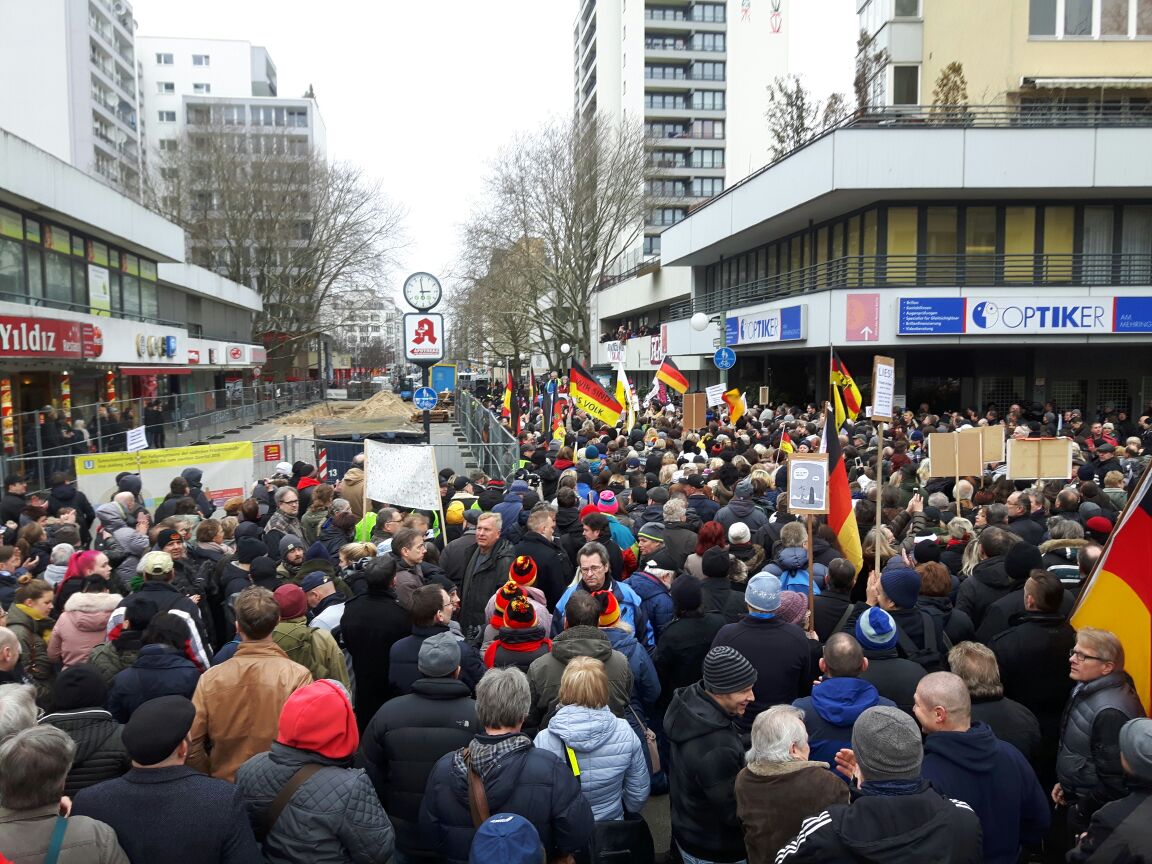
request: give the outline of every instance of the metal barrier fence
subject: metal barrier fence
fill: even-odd
[[[455,421],[463,436],[467,446],[476,456],[478,468],[490,477],[509,480],[517,469],[520,457],[518,444],[508,429],[503,426],[495,415],[467,391],[459,390],[455,402]]]
[[[117,402],[123,409],[114,414],[131,417],[129,424],[110,419],[105,403],[74,406],[69,416],[50,418],[44,410],[13,415],[16,428],[21,430],[22,453],[0,452],[0,474],[23,473],[29,476],[29,488],[44,489],[53,473],[60,471],[72,475],[75,456],[91,453],[120,452],[125,451],[127,430],[141,425],[135,418],[143,416],[144,404],[153,400],[134,399]],[[145,425],[149,446],[156,449],[180,447],[221,438],[225,433],[244,429],[322,400],[322,387],[316,382],[293,382],[255,385],[158,398],[172,406],[172,411],[161,413],[162,422]],[[195,409],[200,405],[214,406],[221,405],[198,413]],[[77,425],[75,420],[85,420],[84,425]]]

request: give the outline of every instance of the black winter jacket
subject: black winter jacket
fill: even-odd
[[[200,669],[187,657],[167,645],[151,644],[142,647],[133,665],[117,674],[107,699],[107,708],[118,722],[127,723],[133,713],[145,702],[162,696],[177,695],[191,699],[201,673]]]
[[[443,623],[429,626],[412,625],[410,636],[405,636],[393,644],[389,653],[389,683],[393,696],[410,693],[415,682],[423,677],[418,668],[418,655],[425,639],[442,632],[449,632],[450,628]],[[486,670],[478,651],[470,644],[458,638],[461,655],[460,679],[472,693]]]
[[[901,657],[895,648],[883,650],[865,650],[864,655],[869,661],[869,666],[859,677],[874,685],[881,696],[889,699],[911,716],[913,712],[914,694],[919,682],[927,673],[924,667],[914,661]]]
[[[515,813],[524,817],[536,828],[548,858],[557,857],[557,853],[572,853],[584,849],[590,840],[594,825],[591,809],[581,792],[580,782],[565,763],[552,753],[529,746],[500,755],[480,773],[491,813]],[[454,752],[445,755],[437,761],[429,778],[421,808],[420,819],[422,835],[449,864],[466,864],[475,831],[469,808],[468,779]],[[503,736],[477,735],[471,748],[477,743],[490,749],[519,733]]]
[[[556,542],[538,533],[525,531],[523,537],[516,545],[514,553],[516,556],[525,555],[532,557],[537,566],[537,575],[534,586],[544,593],[549,611],[554,612],[556,605],[573,577],[574,569],[567,555]]]
[[[486,556],[482,556],[480,548],[476,546],[464,571],[463,583],[460,591],[462,602],[458,619],[465,637],[478,646],[486,620],[485,609],[487,602],[509,578],[509,569],[515,557],[513,544],[500,538]]]
[[[836,805],[804,822],[798,835],[776,857],[780,864],[843,862],[873,862],[877,864],[979,864],[984,861],[980,820],[967,804],[947,799],[924,780],[919,789],[905,794],[871,794],[870,784],[865,783],[859,796],[851,805]]]
[[[305,860],[314,864],[344,864],[349,861],[383,864],[391,859],[394,843],[392,827],[365,772],[346,767],[347,762],[327,758],[317,753],[273,742],[270,751],[253,756],[237,769],[236,785],[244,800],[250,822],[254,830],[263,824],[266,813],[281,790],[300,768],[314,763],[324,766],[301,785],[281,813],[262,846],[267,864],[294,864]]]
[[[396,848],[407,855],[422,852],[431,853],[431,847],[421,840],[419,825],[419,813],[428,779],[437,761],[446,754],[467,746],[478,731],[474,702],[466,685],[459,680],[422,678],[413,683],[411,694],[391,700],[382,707],[368,725],[362,738],[356,765],[365,768],[378,796],[396,831]]]
[[[355,709],[358,724],[362,730],[390,696],[389,673],[390,646],[411,632],[410,618],[399,604],[394,591],[386,589],[378,592],[370,592],[353,598],[346,603],[341,620],[341,627],[344,644],[352,659],[356,685]]]
[[[997,600],[1009,592],[1013,583],[1006,571],[1004,556],[993,556],[978,563],[973,570],[972,576],[962,582],[958,591],[955,606],[969,616],[977,630],[981,625],[987,609]]]
[[[1149,861],[1149,852],[1152,848],[1152,785],[1128,777],[1128,784],[1131,791],[1126,797],[1103,806],[1092,817],[1086,837],[1067,855],[1067,861],[1073,864],[1102,864],[1116,862],[1128,862],[1135,863]]]
[[[997,738],[1016,747],[1033,765],[1038,764],[1040,756],[1041,733],[1038,721],[1034,714],[1021,704],[1009,698],[997,697],[998,698],[971,699],[971,721],[987,724]]]
[[[994,637],[1010,627],[1012,622],[1027,611],[1025,607],[1024,581],[1013,584],[1012,590],[991,604],[986,610],[984,619],[976,633],[976,640],[989,645]],[[1059,613],[1066,618],[1071,614],[1075,601],[1075,596],[1070,590],[1064,590]]]
[[[743,860],[746,854],[735,798],[735,780],[744,763],[744,749],[740,733],[732,718],[704,690],[701,681],[675,692],[664,719],[664,730],[671,744],[670,793],[672,838],[689,854],[711,861],[724,862]]]
[[[811,667],[809,641],[800,627],[777,618],[760,618],[747,615],[736,623],[727,625],[718,632],[712,647],[724,645],[737,649],[759,673],[754,688],[755,699],[743,716],[736,719],[737,726],[743,731],[749,731],[756,716],[772,705],[789,704],[810,692],[813,676]]]
[[[703,661],[717,634],[727,623],[721,614],[695,611],[683,614],[668,625],[657,644],[654,661],[661,685],[661,697],[656,706],[661,713],[666,710],[675,691],[701,680]]]
[[[990,647],[996,656],[1005,695],[1027,707],[1038,719],[1042,733],[1046,739],[1058,737],[1061,718],[1074,683],[1069,677],[1069,653],[1076,644],[1076,632],[1061,614],[1026,613],[1015,620],[1015,624],[991,640]]]
[[[40,719],[40,723],[55,726],[68,734],[76,744],[76,750],[71,767],[65,780],[64,795],[72,797],[80,790],[101,782],[123,775],[131,767],[129,757],[121,739],[122,727],[106,710],[95,708],[53,712]]]
[[[720,614],[729,623],[734,623],[747,613],[744,594],[734,589],[728,577],[723,577],[707,577],[701,581],[701,589],[703,597],[701,608],[703,612]],[[685,578],[696,578],[689,573]]]

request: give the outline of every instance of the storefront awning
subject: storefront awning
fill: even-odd
[[[125,375],[136,376],[169,375],[190,375],[193,370],[186,367],[121,367],[120,371]]]
[[[1030,85],[1038,88],[1055,89],[1152,89],[1152,77],[1026,77],[1022,79],[1022,84],[1026,86]]]

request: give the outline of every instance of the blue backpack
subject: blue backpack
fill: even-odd
[[[809,574],[806,569],[800,569],[796,570],[789,570],[782,572],[780,576],[781,590],[790,591],[807,594],[810,580]],[[821,590],[819,586],[813,583],[813,593],[817,596],[821,594]]]

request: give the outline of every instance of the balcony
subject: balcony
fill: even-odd
[[[849,256],[728,287],[698,292],[695,303],[696,311],[715,313],[773,300],[833,289],[954,287],[967,288],[1016,287],[1029,291],[1038,286],[1067,287],[1098,286],[1152,286],[1152,253],[1072,254],[1033,254]]]

